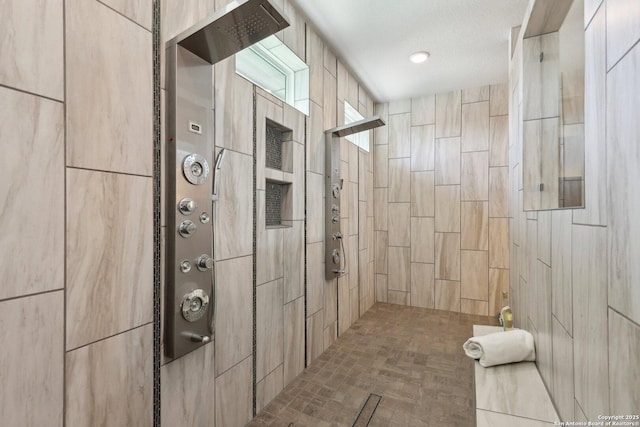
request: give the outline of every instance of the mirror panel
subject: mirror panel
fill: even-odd
[[[530,211],[584,207],[584,51],[583,0],[562,0],[552,3],[542,0],[535,3],[523,42],[523,164],[524,210]],[[552,21],[560,28],[554,28],[548,23],[530,21],[539,16],[553,17]],[[564,19],[558,18],[558,13],[566,13]],[[554,9],[545,13],[546,8]],[[563,8],[558,7],[560,3],[564,4]]]

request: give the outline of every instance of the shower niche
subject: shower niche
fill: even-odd
[[[266,119],[265,132],[265,228],[291,227],[292,214],[293,180],[292,174],[293,170],[293,152],[292,130],[269,119]]]

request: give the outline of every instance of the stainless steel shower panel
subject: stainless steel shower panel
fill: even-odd
[[[213,177],[213,136],[212,65],[175,43],[167,48],[167,98],[166,201],[167,222],[166,293],[165,349],[167,356],[174,358],[187,353],[211,340],[209,325],[213,304],[213,232],[211,220],[212,208],[211,196]]]
[[[340,223],[340,196],[342,189],[340,174],[340,138],[336,136],[331,132],[325,132],[325,202],[326,206],[325,211],[325,277],[330,280],[346,273],[343,260],[344,255],[341,251],[342,237]]]
[[[344,248],[344,237],[341,232],[340,219],[340,196],[344,182],[340,177],[340,138],[385,125],[381,117],[376,115],[372,117],[325,131],[325,275],[326,279],[333,279],[347,273],[346,255]]]
[[[232,2],[222,9],[179,35],[168,43],[180,45],[211,64],[214,64],[289,26],[289,24],[281,11],[267,0],[245,0]]]
[[[224,149],[219,154],[214,167],[213,162],[214,149],[212,65],[269,36],[289,25],[283,14],[267,0],[245,0],[232,2],[220,11],[167,42],[166,93],[166,182],[165,187],[167,216],[165,294],[165,353],[171,358],[179,357],[212,340],[214,297],[212,203],[217,200]]]

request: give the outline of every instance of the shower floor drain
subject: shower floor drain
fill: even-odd
[[[352,426],[353,427],[364,427],[368,426],[382,398],[381,396],[374,394],[370,394],[364,404]]]

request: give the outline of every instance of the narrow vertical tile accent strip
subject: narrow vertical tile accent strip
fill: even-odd
[[[378,395],[374,394],[370,394],[365,402],[352,426],[353,427],[367,427],[369,424],[382,398]]]
[[[153,284],[153,427],[160,427],[161,423],[161,322],[161,234],[161,196],[162,192],[161,185],[161,103],[160,60],[161,12],[161,0],[153,0],[152,42],[153,68],[153,109],[154,113],[153,124],[153,209],[153,230],[154,250],[153,257],[154,261]]]
[[[257,344],[257,327],[256,323],[257,303],[257,215],[257,121],[256,106],[257,102],[256,95],[256,87],[254,84],[253,89],[253,143],[253,199],[253,241],[252,246],[253,268],[252,266],[253,274],[252,280],[253,282],[252,290],[253,298],[253,308],[252,363],[252,417],[255,417],[257,413],[257,400],[256,396],[257,386],[256,370],[257,362],[256,352]]]

